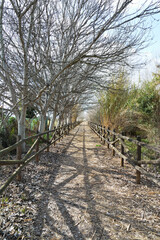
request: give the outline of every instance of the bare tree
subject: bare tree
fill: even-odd
[[[1,24],[1,49],[2,55],[1,74],[1,78],[7,86],[8,90],[8,94],[10,98],[8,104],[16,106],[13,111],[16,116],[18,123],[18,133],[23,139],[25,136],[25,120],[27,104],[26,103],[28,95],[29,71],[29,65],[28,54],[30,49],[31,37],[32,30],[34,22],[34,14],[37,2],[37,0],[31,1],[26,2],[26,1],[12,1],[3,1],[3,19],[6,23]],[[22,100],[19,102],[20,98]]]
[[[72,112],[72,107],[85,100],[87,95],[90,96],[95,89],[99,89],[107,86],[105,78],[110,72],[115,70],[118,65],[134,65],[130,58],[145,46],[148,26],[145,23],[148,16],[158,13],[160,9],[160,1],[145,0],[141,5],[134,5],[134,0],[118,0],[110,1],[98,0],[94,1],[90,0],[61,0],[57,1],[49,0],[42,1],[32,0],[27,1],[7,0],[2,0],[0,11],[0,48],[1,52],[0,73],[1,84],[6,86],[3,99],[16,116],[18,123],[18,133],[23,139],[25,135],[25,123],[26,109],[28,105],[34,105],[39,111],[41,118],[41,124],[40,131],[44,130],[45,117],[48,111],[54,111],[53,122],[57,114],[65,113],[65,107]]]

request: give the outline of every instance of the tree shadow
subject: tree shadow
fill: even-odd
[[[82,133],[83,137],[83,141],[81,150],[83,154],[83,159],[74,158],[70,153],[68,155],[67,150],[71,145],[79,130],[74,133],[68,143],[64,145],[67,147],[60,153],[45,153],[50,160],[45,161],[45,160],[40,161],[39,166],[42,170],[42,177],[38,183],[41,196],[37,199],[33,188],[33,197],[35,196],[34,202],[36,203],[37,213],[34,222],[34,230],[33,235],[35,240],[39,239],[43,235],[43,231],[46,226],[49,228],[50,236],[57,234],[62,237],[59,239],[70,240],[82,240],[86,239],[86,236],[96,240],[105,239],[110,239],[109,230],[112,231],[111,220],[116,220],[125,224],[134,223],[134,228],[141,231],[142,229],[146,231],[145,233],[146,237],[149,231],[157,234],[157,231],[148,227],[143,225],[143,222],[136,222],[132,216],[128,217],[126,213],[119,204],[119,195],[111,192],[111,190],[107,191],[103,190],[103,184],[101,181],[101,176],[104,176],[107,182],[109,183],[109,175],[123,175],[123,173],[119,173],[114,168],[110,170],[106,168],[104,169],[98,166],[90,166],[88,158],[88,154],[86,146],[86,138],[85,125]],[[88,233],[85,232],[87,228],[83,230],[81,223],[79,224],[73,213],[74,209],[80,211],[80,215],[83,216],[85,211],[88,215],[90,219],[86,219],[86,223],[92,227],[88,229]],[[100,194],[105,200],[104,205],[95,198],[95,193]],[[76,180],[80,175],[84,185],[78,186],[75,184]],[[55,211],[50,209],[50,203],[53,201],[56,207]],[[109,202],[113,203],[113,207],[111,214],[107,213],[110,209]],[[98,181],[97,187],[93,181],[93,180]],[[55,214],[59,211],[59,219]],[[50,239],[47,234],[45,239]],[[83,191],[83,195],[77,194]],[[120,211],[120,215],[115,213]],[[131,177],[128,173],[127,178]],[[127,207],[131,206],[129,202]],[[93,172],[97,174],[92,175]]]
[[[90,183],[89,178],[89,174],[88,174],[90,170],[88,166],[88,162],[85,145],[85,129],[84,127],[83,138],[83,152],[84,170],[84,181],[86,193],[86,197],[88,206],[87,211],[89,213],[92,224],[93,229],[94,233],[94,237],[93,239],[99,240],[105,237],[105,239],[110,239],[110,237],[104,228],[100,219],[98,215],[98,211],[96,209],[96,204],[97,204],[95,200],[93,199],[92,186]]]

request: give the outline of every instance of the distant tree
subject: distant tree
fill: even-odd
[[[120,126],[120,116],[123,110],[127,104],[129,92],[129,80],[127,75],[124,71],[120,70],[119,69],[118,73],[112,76],[109,85],[108,83],[108,88],[110,88],[106,91],[102,91],[100,94],[100,98],[98,100],[100,105],[100,109],[101,121],[104,124],[114,128]]]

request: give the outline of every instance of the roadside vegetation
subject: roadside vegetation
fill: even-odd
[[[160,137],[160,89],[159,91],[160,83],[160,73],[154,73],[152,79],[144,81],[137,86],[131,83],[130,79],[124,71],[120,71],[117,75],[112,76],[107,91],[102,91],[98,96],[98,107],[96,111],[91,117],[91,120],[96,122],[107,127],[109,126],[111,129],[115,129],[119,132],[124,132],[132,137],[139,135],[146,141],[144,142],[150,142],[154,144],[158,144]]]

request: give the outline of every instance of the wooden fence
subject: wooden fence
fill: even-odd
[[[17,160],[0,160],[0,166],[5,165],[19,165],[16,169],[3,185],[0,188],[0,194],[2,194],[7,187],[16,176],[17,180],[21,180],[21,170],[30,162],[34,159],[38,162],[40,153],[42,153],[46,149],[48,153],[50,145],[54,144],[55,145],[57,141],[58,141],[66,135],[70,133],[68,132],[73,128],[79,124],[79,122],[76,122],[71,124],[61,126],[56,128],[56,126],[53,130],[49,131],[46,131],[42,133],[38,133],[32,136],[26,138],[22,140],[20,136],[17,137],[17,142],[13,145],[0,151],[0,157],[9,154],[12,150],[16,149],[17,154],[16,155]],[[25,141],[26,144],[29,141],[33,141],[32,145],[24,156],[24,153],[22,158],[22,145]],[[35,150],[34,152],[32,151]]]
[[[116,133],[116,131],[115,130],[111,131],[109,127],[107,128],[101,125],[91,122],[89,122],[90,128],[99,136],[101,140],[104,144],[107,143],[107,147],[111,149],[112,149],[112,154],[114,157],[116,152],[121,159],[120,163],[121,167],[124,167],[124,161],[126,161],[132,165],[136,170],[136,183],[140,185],[141,174],[145,175],[146,177],[154,182],[158,185],[160,186],[160,179],[158,179],[155,175],[155,174],[148,172],[145,168],[146,165],[156,165],[160,166],[160,148],[153,146],[147,144],[141,141],[141,137],[138,136],[137,139],[133,139],[126,136],[124,132],[120,133]],[[143,154],[142,153],[142,148],[145,148],[154,153],[155,158],[153,159],[142,159]],[[135,145],[136,150],[135,154],[131,153],[128,146],[127,147],[127,142],[132,144]]]

